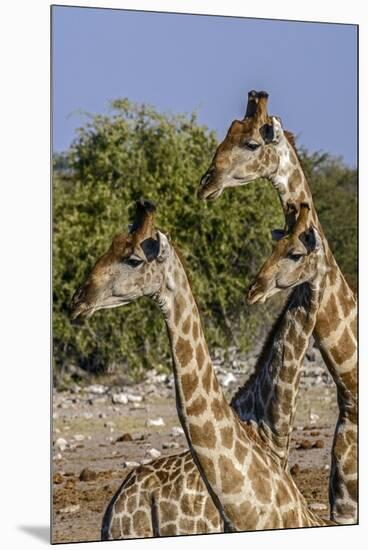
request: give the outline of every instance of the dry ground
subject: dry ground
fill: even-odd
[[[130,461],[137,462],[148,459],[153,448],[164,456],[180,452],[188,447],[183,434],[172,433],[172,428],[179,425],[175,407],[172,379],[158,376],[150,382],[123,389],[130,394],[128,404],[114,404],[110,394],[96,394],[79,387],[74,388],[74,392],[54,392],[54,423],[53,500],[53,543],[100,540],[100,529],[103,514],[110,499],[131,468]],[[321,516],[328,517],[328,481],[332,438],[337,415],[335,389],[328,378],[319,376],[314,373],[310,378],[306,377],[302,380],[289,460],[295,480],[308,502]],[[163,418],[164,425],[147,427],[147,419]],[[237,385],[230,383],[224,389],[229,398],[234,392]],[[92,470],[81,479],[80,474],[86,468]],[[118,442],[118,437],[125,435],[126,440]],[[65,449],[60,438],[66,441]]]

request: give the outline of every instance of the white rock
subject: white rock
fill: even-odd
[[[100,384],[94,384],[85,388],[85,390],[86,392],[98,395],[101,395],[106,393],[108,389],[108,387]]]
[[[146,459],[141,460],[140,465],[144,465],[148,464],[152,462],[152,459],[150,458]]]
[[[325,464],[324,469],[325,471],[326,469],[326,471],[330,469],[330,465],[329,464]]]
[[[126,461],[124,462],[123,463],[123,467],[128,468],[132,468],[140,466],[140,464],[139,462],[131,461]]]
[[[64,508],[60,509],[60,513],[74,513],[80,510],[80,505],[78,504],[75,505],[71,505]]]
[[[309,416],[309,420],[310,418],[311,423],[315,423],[320,419],[319,415],[316,414],[312,412],[310,412]]]
[[[175,437],[179,436],[184,434],[184,432],[183,428],[178,426],[174,426],[171,431],[171,434]]]
[[[87,412],[86,411],[83,415],[84,418],[88,420],[92,418],[93,418],[93,413]]]
[[[315,502],[317,503],[311,503],[309,506],[310,509],[313,510],[317,511],[326,510],[327,508],[328,507],[324,504],[320,503]]]
[[[74,440],[77,441],[83,441],[85,438],[86,437],[82,434],[75,434],[73,437]]]
[[[147,410],[145,406],[140,404],[141,403],[132,403],[131,407],[130,405],[130,410]]]
[[[68,444],[67,440],[66,440],[63,438],[58,438],[55,443],[55,447],[56,447],[61,450],[59,451],[64,451],[66,448]]]
[[[53,455],[53,459],[56,460],[61,460],[62,458],[62,454],[60,453],[55,453],[57,454]]]
[[[157,449],[153,448],[146,450],[146,453],[150,458],[155,459],[160,457],[161,456],[161,452]]]
[[[222,381],[222,385],[226,387],[230,385],[232,383],[236,382],[236,377],[230,372],[224,376],[224,377]]]
[[[129,402],[135,403],[139,403],[142,402],[143,398],[142,396],[138,395],[130,394],[126,394],[126,396]]]
[[[151,427],[164,426],[165,424],[165,423],[162,417],[159,417],[155,419],[149,419],[146,421],[146,425],[147,427]]]
[[[128,403],[128,399],[126,394],[122,393],[117,393],[112,395],[112,402],[115,404],[126,404]]]

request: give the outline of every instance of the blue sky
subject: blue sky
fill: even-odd
[[[250,89],[264,89],[270,93],[270,113],[281,116],[284,126],[296,134],[299,143],[312,151],[321,150],[342,156],[349,165],[356,166],[357,102],[356,27],[347,25],[306,23],[236,18],[136,12],[59,6],[53,8],[53,28],[54,150],[59,152],[68,148],[75,135],[75,131],[85,120],[79,112],[107,113],[109,100],[126,97],[133,101],[150,103],[161,111],[189,113],[197,109],[199,121],[215,131],[222,140],[231,121],[244,116],[247,93]]]

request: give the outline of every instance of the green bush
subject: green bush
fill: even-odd
[[[355,290],[357,286],[357,251],[358,235],[357,210],[358,206],[357,189],[357,170],[347,167],[340,158],[335,158],[325,153],[308,154],[304,149],[300,155],[303,167],[310,184],[314,202],[322,225],[332,251],[340,267],[351,287]]]
[[[277,194],[269,183],[261,182],[230,192],[225,192],[220,200],[214,203],[199,201],[196,196],[199,179],[207,168],[216,147],[215,135],[197,123],[196,117],[164,115],[145,105],[135,105],[125,99],[113,102],[111,116],[93,116],[81,130],[68,152],[55,157],[53,195],[54,213],[53,254],[54,306],[53,328],[55,374],[60,373],[66,365],[77,365],[93,373],[104,372],[114,365],[121,371],[128,370],[138,378],[146,367],[170,366],[167,335],[161,315],[152,303],[144,299],[121,309],[99,312],[83,323],[71,323],[69,306],[72,295],[99,256],[108,248],[115,233],[126,232],[133,213],[134,203],[141,195],[157,203],[157,225],[172,238],[184,256],[195,294],[200,307],[210,348],[235,344],[244,350],[249,349],[274,304],[248,308],[244,301],[245,291],[271,249],[270,229],[283,226],[283,217]],[[350,269],[354,262],[347,260]],[[352,258],[355,250],[349,248]]]
[[[125,100],[113,102],[114,114],[108,117],[96,116],[82,129],[67,155],[55,161],[54,195],[54,360],[58,370],[68,363],[73,363],[95,372],[104,371],[112,363],[126,365],[138,375],[144,367],[168,364],[168,341],[161,316],[152,303],[142,300],[123,309],[100,312],[83,324],[72,323],[68,314],[71,296],[95,261],[108,247],[114,234],[126,230],[132,216],[134,201],[142,195],[157,202],[157,226],[170,235],[183,254],[204,319],[209,346],[235,343],[246,349],[251,343],[264,313],[263,308],[252,308],[250,316],[244,301],[245,290],[271,247],[270,230],[283,222],[275,191],[266,183],[251,186],[236,193],[226,193],[219,202],[210,204],[197,200],[196,193],[200,176],[207,168],[216,146],[215,136],[197,123],[195,117],[161,115],[148,106],[136,106]]]

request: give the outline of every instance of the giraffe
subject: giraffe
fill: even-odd
[[[217,199],[226,187],[234,187],[247,184],[258,178],[267,178],[276,189],[285,215],[286,227],[290,227],[303,201],[310,204],[313,223],[322,237],[330,269],[326,281],[326,285],[313,334],[328,369],[336,385],[339,411],[332,448],[329,494],[331,518],[342,524],[356,523],[358,510],[357,463],[357,309],[356,297],[346,281],[330,249],[317,215],[308,183],[298,158],[293,136],[282,128],[281,120],[277,117],[269,116],[267,110],[268,93],[251,91],[248,95],[248,103],[244,119],[233,121],[223,142],[219,145],[209,168],[202,178],[198,193],[200,198],[212,200]]]
[[[74,316],[91,316],[96,310],[126,304],[142,296],[150,296],[160,307],[167,325],[172,352],[178,414],[184,429],[191,452],[158,460],[134,470],[127,477],[107,508],[103,521],[102,539],[120,538],[241,530],[322,525],[328,524],[311,512],[280,457],[264,440],[272,430],[262,428],[262,434],[258,432],[256,423],[243,423],[226,402],[215,375],[204,337],[196,304],[184,269],[177,252],[164,234],[154,229],[152,204],[141,202],[129,236],[119,235],[115,237],[109,251],[98,260],[84,284],[76,293],[73,299]],[[282,379],[283,391],[279,393],[279,398],[292,401],[293,388],[297,385],[298,375]],[[275,400],[267,405],[270,412],[279,409],[280,417],[284,410]],[[279,431],[291,428],[280,424]],[[284,445],[288,446],[288,438],[284,438]],[[290,423],[290,412],[286,411],[287,417]]]

